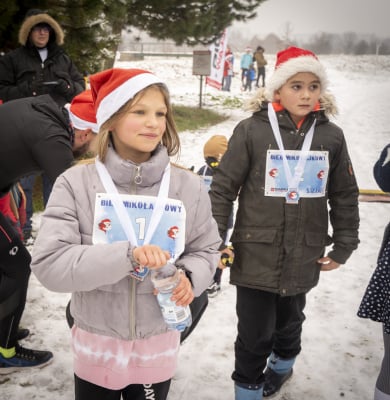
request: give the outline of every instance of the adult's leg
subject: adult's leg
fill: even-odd
[[[258,67],[257,70],[256,85],[257,89],[259,86],[259,81],[261,74],[261,67]]]
[[[29,277],[31,272],[30,267],[31,256],[23,244],[19,235],[5,216],[0,213],[0,347],[9,348],[16,346],[18,328],[25,306]]]
[[[31,236],[32,228],[33,205],[33,189],[36,176],[35,174],[31,174],[21,179],[20,183],[25,194],[26,202],[26,222],[23,228],[24,235],[26,240]]]
[[[262,78],[262,85],[264,88],[265,84],[265,67],[261,67],[259,71],[259,74]]]
[[[45,173],[43,173],[42,176],[42,182],[43,200],[44,206],[46,207],[48,200],[52,190],[53,185]]]

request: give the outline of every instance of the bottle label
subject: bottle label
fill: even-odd
[[[170,299],[173,293],[158,293],[157,297],[165,322],[169,325],[174,325],[185,322],[191,318],[191,313],[189,307],[178,306]],[[184,324],[184,327],[188,325]]]

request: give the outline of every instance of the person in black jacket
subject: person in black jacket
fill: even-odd
[[[86,91],[75,97],[67,109],[59,107],[50,96],[46,95],[11,101],[0,106],[0,118],[2,125],[2,131],[0,137],[0,200],[7,196],[12,187],[25,175],[44,171],[52,182],[73,163],[75,157],[87,152],[97,131],[96,118],[90,91]],[[0,207],[0,375],[27,368],[44,366],[50,362],[53,356],[51,352],[32,350],[20,346],[18,342],[29,334],[28,329],[19,330],[19,325],[25,306],[30,269],[31,256],[25,247],[15,225],[6,214],[7,203],[4,207]]]
[[[301,351],[301,337],[307,293],[318,284],[321,271],[331,271],[345,263],[358,245],[359,212],[358,205],[359,193],[343,130],[328,119],[337,111],[333,98],[327,91],[328,81],[325,69],[312,51],[293,47],[278,52],[274,73],[267,82],[267,87],[259,89],[250,103],[253,114],[238,124],[229,140],[228,148],[213,176],[210,193],[213,215],[218,224],[220,236],[224,237],[234,202],[238,197],[238,206],[231,240],[234,250],[234,259],[230,271],[230,283],[236,285],[237,336],[235,344],[235,367],[233,373],[235,400],[260,399],[273,396],[292,375],[295,360]],[[329,220],[332,228],[329,235]]]
[[[4,103],[16,99],[45,94],[49,94],[58,105],[62,106],[70,102],[74,96],[85,90],[85,80],[63,48],[64,38],[64,33],[60,25],[48,14],[38,9],[31,9],[27,13],[19,31],[19,42],[21,46],[0,58],[0,100]],[[21,183],[26,196],[26,222],[24,233],[26,240],[31,236],[31,220],[33,212],[32,195],[36,175],[31,175],[22,179]],[[50,178],[43,174],[43,202],[46,206],[51,190]]]
[[[383,335],[384,355],[379,374],[376,383],[374,396],[374,400],[390,400],[390,223],[387,224],[377,261],[377,265],[371,277],[358,310],[358,316],[362,318],[368,318],[374,321],[381,322],[383,326]],[[390,143],[382,151],[379,158],[376,162],[373,170],[375,179],[379,187],[386,192],[390,192]]]

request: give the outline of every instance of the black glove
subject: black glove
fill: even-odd
[[[73,93],[74,89],[73,83],[61,78],[58,79],[58,84],[56,85],[54,90],[58,93],[64,96],[66,96]]]

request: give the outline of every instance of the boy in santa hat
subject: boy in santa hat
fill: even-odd
[[[328,82],[325,69],[313,52],[291,46],[277,54],[275,70],[265,89],[261,88],[247,106],[254,114],[237,125],[229,142],[229,147],[213,177],[210,193],[214,217],[218,224],[221,238],[225,234],[234,202],[238,196],[238,206],[235,225],[231,238],[235,256],[230,273],[230,282],[236,286],[237,298],[238,334],[235,344],[235,366],[232,378],[235,383],[235,400],[258,400],[276,393],[292,374],[294,362],[301,350],[301,336],[306,295],[318,282],[321,271],[330,271],[344,264],[358,245],[358,188],[342,130],[328,119],[336,110],[334,101],[327,91]],[[328,224],[329,217],[333,233],[329,237]],[[327,253],[325,247],[333,245]]]

